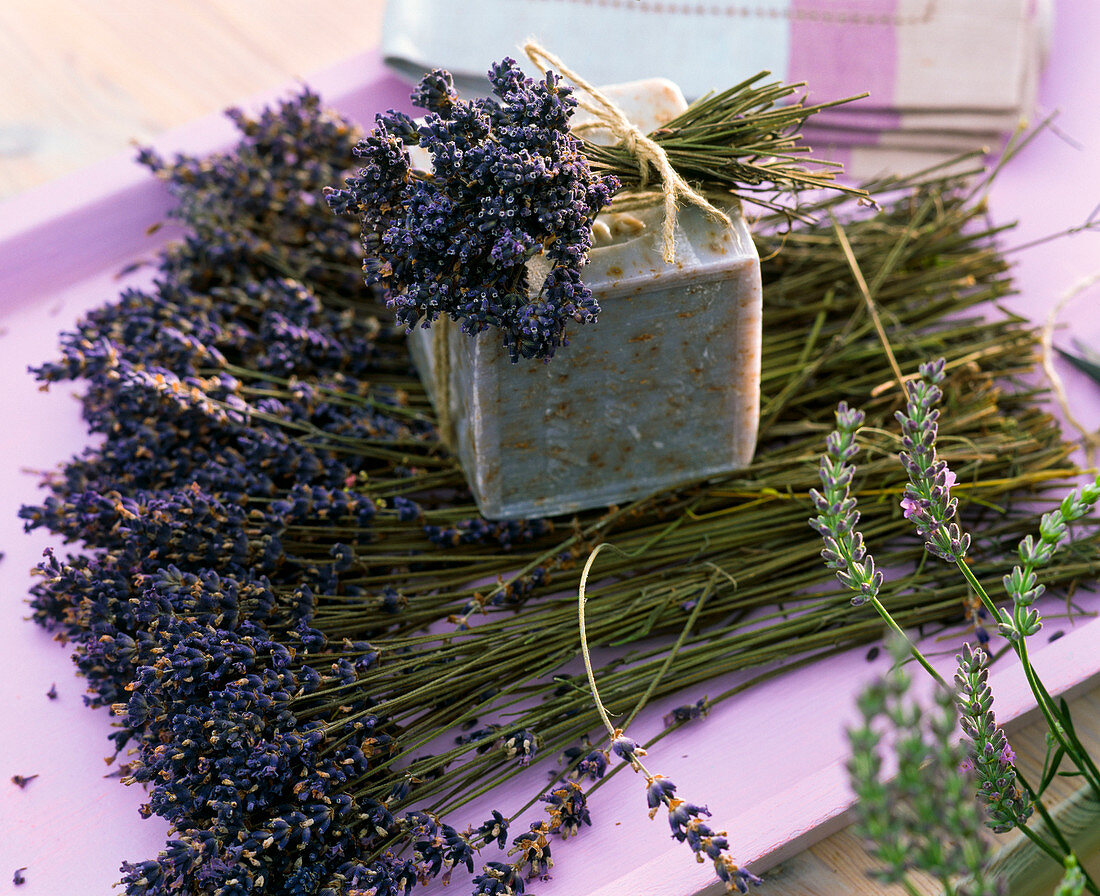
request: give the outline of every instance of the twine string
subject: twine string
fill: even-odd
[[[659,176],[664,208],[663,243],[663,259],[670,264],[676,263],[675,233],[678,217],[678,206],[681,200],[699,207],[727,226],[732,227],[730,218],[689,185],[674,169],[663,149],[629,120],[623,110],[601,91],[532,39],[522,47],[529,59],[538,66],[548,65],[581,90],[576,97],[579,106],[594,116],[596,121],[577,125],[574,130],[606,129],[638,163],[640,181],[638,190],[644,191],[648,187],[651,168]],[[451,384],[450,347],[452,322],[443,315],[432,325],[433,387],[440,439],[448,449],[454,450],[455,431],[451,411]]]
[[[629,121],[622,109],[607,96],[534,40],[530,40],[523,46],[524,51],[533,64],[551,67],[581,90],[576,97],[579,106],[596,117],[598,126],[606,129],[638,163],[643,188],[648,182],[648,171],[652,167],[659,176],[664,203],[663,256],[667,264],[675,263],[675,232],[678,203],[683,200],[704,210],[729,227],[733,225],[729,217],[688,184],[675,170],[661,146]]]
[[[1070,407],[1063,381],[1054,367],[1053,346],[1053,334],[1059,314],[1070,301],[1100,281],[1100,272],[1096,272],[1079,280],[1065,292],[1051,310],[1041,331],[1041,361],[1042,367],[1054,390],[1056,400],[1067,421],[1081,433],[1086,460],[1090,467],[1095,467],[1095,451],[1100,445],[1100,432],[1091,432],[1073,413]]]

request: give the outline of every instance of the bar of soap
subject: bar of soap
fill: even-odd
[[[447,340],[446,390],[437,390],[432,329],[417,328],[409,336],[411,355],[434,403],[447,394],[456,452],[482,514],[495,519],[556,515],[631,500],[668,487],[741,468],[752,460],[758,426],[762,303],[759,257],[738,206],[726,207],[732,226],[693,206],[681,206],[676,229],[676,263],[663,261],[663,206],[659,203],[624,214],[604,214],[594,229],[607,231],[582,274],[602,307],[598,323],[572,326],[567,344],[548,362],[527,359],[512,365],[495,331],[471,338],[453,328]],[[682,96],[662,113],[665,121],[682,108]],[[639,122],[647,130],[662,122]]]

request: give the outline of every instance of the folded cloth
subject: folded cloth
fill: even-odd
[[[806,81],[811,102],[824,102],[867,92],[865,100],[821,112],[806,131],[815,149],[857,147],[851,158],[874,159],[868,148],[903,149],[918,160],[925,151],[930,159],[955,151],[994,146],[1031,111],[1050,32],[1052,0],[612,0],[389,0],[382,35],[382,55],[396,71],[414,79],[430,68],[446,68],[463,91],[485,91],[488,65],[504,55],[522,56],[518,49],[529,37],[537,40],[594,83],[612,83],[662,76],[679,84],[689,99],[735,84],[764,70],[788,82]]]

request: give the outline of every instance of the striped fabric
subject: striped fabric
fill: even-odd
[[[690,99],[766,70],[785,80],[808,82],[811,102],[869,92],[864,101],[818,115],[806,132],[807,143],[842,155],[857,176],[924,165],[972,148],[996,146],[1031,110],[1050,27],[1052,0],[652,0],[389,0],[381,48],[388,63],[410,79],[435,66],[449,69],[465,90],[482,88],[489,63],[505,55],[520,56],[519,45],[532,36],[596,84],[660,76],[676,81]]]

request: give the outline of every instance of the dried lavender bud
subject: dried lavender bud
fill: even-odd
[[[58,697],[58,693],[55,682],[53,683],[48,691],[47,690],[46,696],[51,700],[56,700]]]
[[[660,775],[656,775],[647,779],[647,804],[650,809],[650,818],[655,817],[656,810],[662,803],[669,804],[676,790],[676,785],[670,780]]]
[[[710,709],[708,698],[703,697],[694,704],[688,704],[677,707],[664,716],[663,721],[666,728],[684,724],[691,721],[706,717]]]
[[[471,896],[521,896],[525,891],[525,883],[519,866],[495,862],[488,862],[483,868],[483,872],[473,879],[474,889]]]
[[[528,730],[522,730],[508,735],[502,740],[501,745],[507,758],[519,757],[519,765],[524,766],[529,764],[537,752],[540,743],[537,734]]]
[[[553,72],[537,82],[524,76],[514,60],[506,59],[492,68],[488,75],[497,99],[458,100],[449,73],[436,71],[424,77],[412,100],[428,112],[418,131],[419,145],[432,156],[433,172],[414,174],[405,144],[411,133],[406,116],[378,115],[375,130],[356,147],[363,168],[327,197],[337,214],[357,213],[361,219],[367,283],[379,285],[401,324],[430,326],[442,312],[460,324],[463,331],[473,336],[490,327],[499,328],[511,359],[552,357],[557,347],[566,344],[566,323],[594,321],[600,309],[579,275],[591,246],[590,224],[618,186],[616,178],[595,176],[568,124],[577,101]],[[542,283],[530,283],[527,262],[540,253],[551,263]]]
[[[551,830],[548,822],[531,823],[530,830],[516,837],[513,841],[513,848],[508,852],[509,856],[519,853],[519,857],[514,866],[522,873],[525,868],[527,880],[538,877],[546,879],[553,864],[550,847],[547,835]]]
[[[576,770],[578,776],[587,777],[594,781],[599,780],[604,776],[608,764],[606,755],[599,751],[593,751],[578,763]]]
[[[626,736],[621,729],[615,729],[611,744],[611,750],[628,762],[634,765],[640,756],[646,755],[645,750],[640,747],[634,740]]]
[[[12,879],[14,886],[20,886],[26,883],[26,879],[23,873],[28,868],[25,866],[15,870]]]
[[[548,811],[550,818],[549,831],[565,839],[576,834],[582,824],[591,826],[591,820],[584,791],[578,783],[570,781],[559,782],[550,792],[541,796],[540,800],[549,804]]]
[[[40,775],[36,774],[25,776],[17,774],[11,777],[11,782],[21,789],[25,789],[28,784]]]
[[[1001,728],[997,726],[992,708],[993,697],[988,685],[988,657],[984,651],[966,644],[957,659],[958,667],[955,678],[963,730],[970,744],[968,760],[974,771],[978,784],[978,794],[986,807],[989,827],[996,832],[1005,832],[1026,823],[1033,811],[1031,801],[1025,797],[1018,783],[1014,766],[1014,755]]]
[[[496,841],[498,846],[503,849],[506,843],[508,831],[508,822],[498,811],[493,810],[492,817],[477,828],[476,832],[485,843]]]

